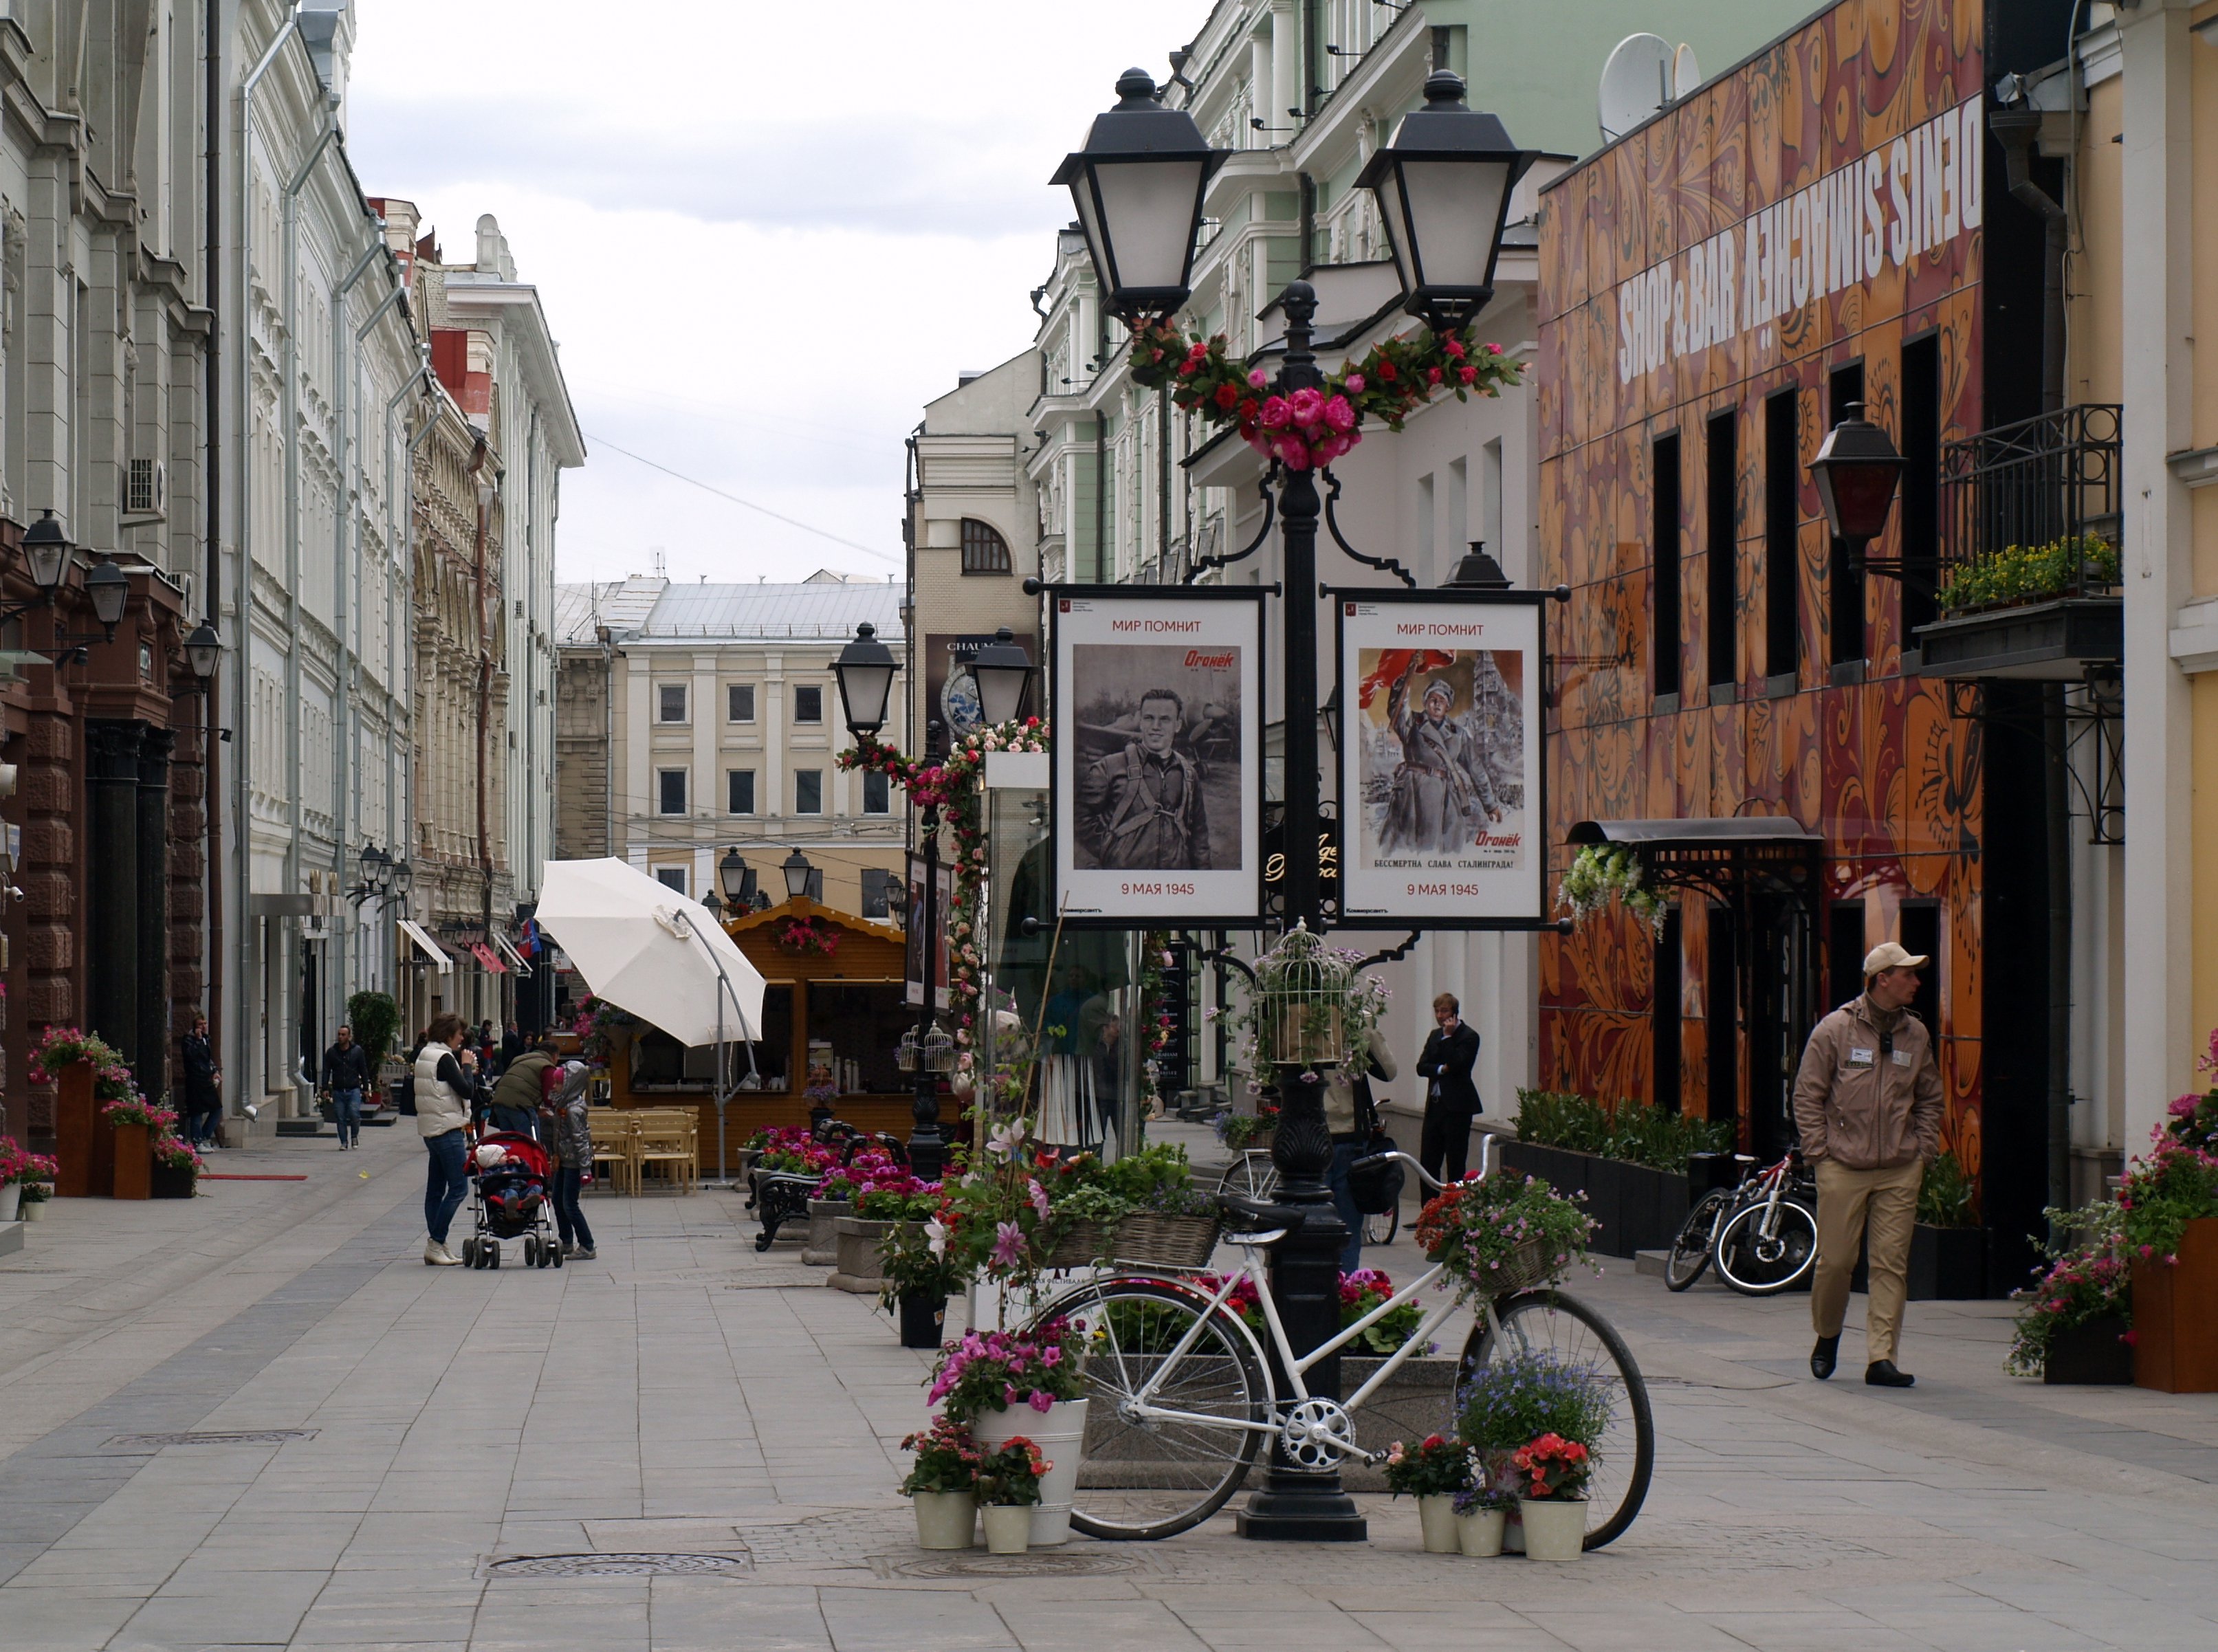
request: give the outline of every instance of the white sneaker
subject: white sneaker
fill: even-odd
[[[454,1254],[442,1243],[427,1238],[424,1258],[426,1265],[461,1265],[461,1259]]]

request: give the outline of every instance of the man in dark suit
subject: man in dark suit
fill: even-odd
[[[1471,1075],[1480,1049],[1479,1035],[1459,1019],[1459,1001],[1452,994],[1442,993],[1433,1001],[1437,1029],[1429,1036],[1416,1065],[1416,1072],[1428,1081],[1420,1156],[1425,1172],[1453,1183],[1465,1175],[1472,1120],[1484,1110]]]

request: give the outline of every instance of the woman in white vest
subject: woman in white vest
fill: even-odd
[[[427,1234],[424,1259],[427,1265],[454,1265],[461,1260],[446,1246],[450,1223],[467,1191],[467,1130],[476,1087],[474,1054],[463,1049],[465,1027],[460,1016],[447,1012],[435,1018],[415,1061],[413,1084],[418,1126],[429,1155],[424,1208]]]

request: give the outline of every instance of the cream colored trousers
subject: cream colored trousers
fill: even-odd
[[[1856,1171],[1821,1159],[1817,1164],[1818,1254],[1812,1296],[1812,1326],[1818,1337],[1836,1337],[1841,1333],[1856,1261],[1868,1248],[1869,1291],[1867,1321],[1868,1362],[1895,1358],[1906,1294],[1906,1271],[1924,1166],[1921,1161],[1889,1168]]]

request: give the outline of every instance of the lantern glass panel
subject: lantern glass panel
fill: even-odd
[[[1104,285],[1116,293],[1173,291],[1185,288],[1199,190],[1208,165],[1205,155],[1189,158],[1093,163],[1075,186],[1081,217]],[[1109,255],[1106,269],[1101,254]]]
[[[1397,229],[1413,235],[1418,279],[1412,287],[1477,290],[1489,286],[1495,243],[1511,169],[1506,163],[1460,160],[1404,160],[1398,169],[1407,217]]]

